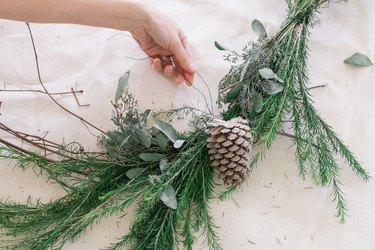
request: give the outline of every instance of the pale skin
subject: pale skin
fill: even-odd
[[[109,28],[125,31],[129,31],[133,37],[140,45],[146,54],[151,57],[151,62],[152,66],[155,70],[164,72],[166,76],[170,77],[174,76],[177,83],[185,82],[189,85],[193,85],[192,84],[196,70],[193,61],[191,50],[186,37],[182,30],[168,17],[159,10],[150,6],[129,0],[0,0],[0,19],[5,19],[21,21],[33,23],[66,23]],[[161,60],[159,56],[172,56],[172,61],[166,62]]]

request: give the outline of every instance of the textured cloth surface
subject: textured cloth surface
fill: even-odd
[[[293,148],[289,139],[280,137],[267,154],[267,159],[256,168],[243,186],[243,191],[237,192],[231,200],[220,202],[215,200],[211,205],[211,210],[216,222],[224,249],[375,249],[375,231],[373,226],[375,219],[375,182],[362,183],[341,160],[343,189],[349,206],[349,216],[345,224],[340,224],[335,215],[335,203],[331,202],[330,189],[314,187],[309,180],[303,181],[297,174]],[[205,100],[198,91],[183,85],[177,85],[152,70],[148,60],[134,60],[129,58],[145,58],[144,54],[132,39],[113,30],[62,24],[50,25],[31,24],[39,56],[42,78],[50,92],[69,91],[71,87],[85,90],[78,97],[80,104],[90,104],[90,107],[79,107],[72,96],[55,96],[61,104],[105,130],[115,128],[110,120],[112,108],[110,102],[114,97],[118,79],[125,71],[130,70],[130,90],[137,98],[143,108],[164,108],[186,104],[204,108]],[[343,64],[343,60],[356,52],[363,52],[375,61],[375,34],[373,30],[375,1],[356,0],[322,9],[311,35],[310,43],[309,73],[312,85],[328,84],[325,88],[311,90],[316,107],[324,118],[337,132],[373,176],[375,172],[375,116],[372,109],[375,105],[375,67],[356,68]],[[184,0],[150,1],[146,2],[160,8],[174,19],[183,29],[189,37],[198,71],[209,85],[215,98],[217,91],[217,84],[231,66],[223,60],[222,55],[212,44],[216,40],[235,50],[240,50],[248,42],[257,38],[251,30],[251,21],[256,18],[263,22],[269,34],[275,34],[286,15],[285,1],[275,0],[264,1]],[[47,138],[60,143],[75,140],[80,142],[87,148],[96,149],[96,140],[79,120],[62,111],[45,95],[38,93],[20,93],[0,92],[1,110],[1,121],[14,129],[40,135],[48,133]],[[27,28],[24,23],[0,20],[0,89],[39,89],[33,52]],[[0,161],[0,199],[9,197],[13,200],[25,202],[29,194],[45,202],[65,194],[56,186],[36,177],[32,170],[28,171],[14,170],[12,162]],[[75,243],[67,244],[64,249],[99,249],[107,246],[129,230],[131,215],[130,211],[126,217],[103,219]],[[207,88],[197,76],[194,86],[208,96]],[[195,249],[206,249],[197,243]],[[2,139],[10,137],[1,132]]]

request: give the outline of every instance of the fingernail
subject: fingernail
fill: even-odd
[[[191,86],[193,85],[192,82],[190,82],[186,80],[185,81],[186,85],[190,87]]]
[[[196,71],[196,68],[193,63],[189,63],[189,65],[188,66],[191,71]]]

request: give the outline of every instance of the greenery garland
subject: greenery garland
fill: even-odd
[[[222,249],[208,205],[214,196],[213,170],[206,145],[207,136],[205,130],[212,116],[190,107],[153,113],[154,124],[151,128],[147,123],[151,110],[139,111],[136,100],[125,88],[130,74],[126,73],[120,80],[114,103],[113,121],[117,130],[106,132],[99,141],[106,154],[87,152],[78,144],[56,145],[50,142],[43,144],[54,148],[61,158],[51,159],[40,153],[25,150],[3,140],[0,141],[0,157],[13,160],[22,169],[31,168],[67,190],[65,197],[46,203],[28,201],[26,205],[3,200],[0,204],[0,245],[6,249],[61,249],[67,241],[75,240],[94,222],[105,216],[122,214],[124,209],[133,204],[137,204],[131,231],[106,249],[120,249],[126,245],[131,249],[177,249],[181,247],[192,249],[198,232],[202,234],[209,249]],[[370,178],[352,153],[320,117],[312,104],[307,86],[308,81],[306,65],[307,55],[307,42],[314,15],[321,5],[326,4],[329,0],[288,0],[288,17],[277,34],[269,39],[263,25],[257,20],[252,23],[253,29],[259,36],[259,41],[247,45],[241,54],[227,49],[219,43],[214,43],[219,49],[231,51],[227,59],[235,64],[220,84],[219,105],[228,104],[228,109],[221,114],[225,120],[240,116],[252,122],[252,136],[258,139],[261,150],[253,156],[250,169],[256,165],[281,131],[283,120],[290,119],[293,130],[299,173],[304,179],[308,174],[317,185],[326,186],[331,185],[340,221],[345,221],[346,205],[338,181],[340,167],[333,156],[339,154],[359,177],[366,181]],[[158,118],[182,115],[191,114],[190,125],[193,132],[179,133],[169,124]],[[231,187],[220,196],[224,198],[238,187]],[[7,129],[20,138],[27,139],[24,134]],[[3,130],[8,128],[1,124]]]

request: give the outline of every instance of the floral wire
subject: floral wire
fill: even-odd
[[[176,66],[173,61],[173,59],[165,58],[163,58],[167,55],[161,56],[152,56],[146,53],[147,57],[140,58],[136,58],[127,56],[125,56],[125,58],[133,60],[138,60],[140,61],[150,59],[154,59],[158,58],[162,63],[171,64],[177,71],[179,73],[183,76],[185,81],[190,85],[194,88],[193,89],[203,96],[205,102],[208,110],[211,115],[213,115],[214,110],[213,103],[212,93],[207,83],[200,73],[197,70],[196,72],[198,76],[202,81],[208,90],[209,96],[210,101],[208,101],[206,96],[202,91],[197,88],[190,82],[184,77],[184,72],[177,67]],[[139,40],[130,35],[122,33],[117,33],[106,40],[110,40],[119,35],[125,36],[134,40],[142,50],[141,43]],[[136,27],[133,31],[139,28],[140,27]],[[172,55],[168,55],[169,58]]]

